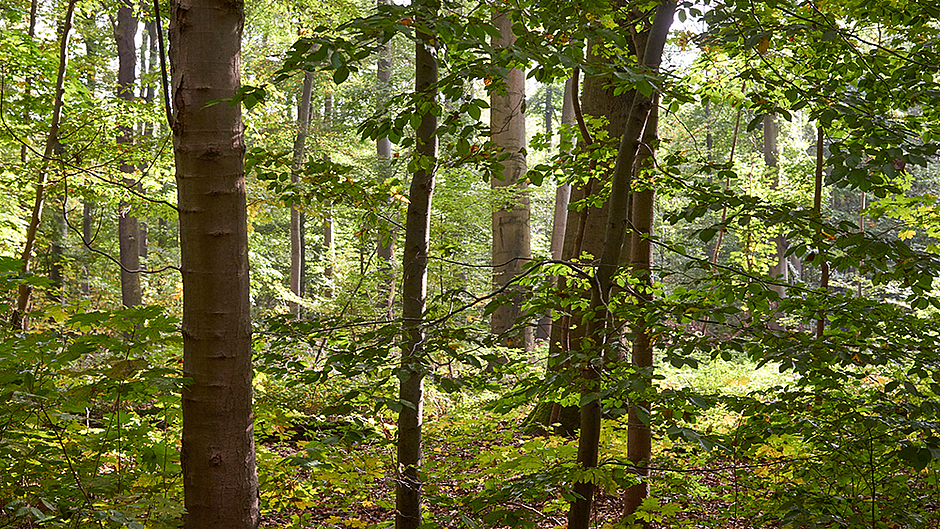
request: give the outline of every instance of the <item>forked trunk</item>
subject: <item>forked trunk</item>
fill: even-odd
[[[591,345],[580,352],[582,393],[581,424],[578,451],[578,468],[585,470],[597,468],[601,421],[601,402],[595,397],[585,401],[588,396],[597,394],[603,371],[604,352],[609,332],[608,323],[610,315],[606,308],[620,261],[621,251],[631,218],[629,204],[636,157],[646,122],[653,105],[652,98],[636,91],[619,148],[612,179],[602,254],[596,270],[595,285],[592,290],[591,307],[583,319],[587,339],[580,343]],[[664,0],[657,8],[643,56],[643,66],[654,72],[658,71],[665,43],[676,7],[674,0]],[[572,502],[568,518],[568,529],[587,529],[590,523],[595,485],[588,479],[580,479],[573,484],[573,491],[577,498]]]

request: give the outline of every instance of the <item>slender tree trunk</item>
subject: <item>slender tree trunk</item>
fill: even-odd
[[[567,226],[568,215],[567,211],[571,193],[571,184],[564,183],[557,186],[554,205],[552,231],[550,245],[550,251],[553,259],[562,259],[562,252]],[[561,124],[571,126],[574,122],[574,114],[572,100],[572,82],[569,78],[565,83],[565,87],[563,99]]]
[[[38,0],[31,0],[29,13],[27,34],[31,38],[35,36],[35,32],[37,19]],[[28,151],[27,146],[25,143],[20,146],[20,160],[24,167],[28,159]],[[28,97],[31,92],[31,80],[28,75],[25,81],[24,94]],[[23,113],[23,123],[28,124],[32,118],[28,109]]]
[[[386,319],[390,321],[394,318],[394,308],[395,290],[393,266],[394,251],[396,235],[393,227],[391,233],[380,233],[377,245],[377,256],[379,260],[379,294],[378,309],[383,312]],[[377,62],[377,80],[380,99],[377,104],[380,111],[384,106],[391,95],[391,54],[388,42],[381,47]],[[376,139],[376,148],[379,180],[383,180],[391,177],[392,146],[388,136]],[[377,6],[388,5],[389,0],[377,0]]]
[[[421,509],[422,482],[420,477],[422,433],[423,385],[426,369],[422,317],[425,309],[427,292],[427,262],[429,243],[431,201],[433,196],[438,146],[436,114],[428,110],[421,117],[421,122],[416,132],[416,142],[414,154],[418,159],[410,187],[403,255],[402,313],[404,341],[401,360],[399,400],[403,405],[398,417],[397,473],[396,480],[396,529],[418,529],[422,522]],[[438,68],[434,37],[418,30],[415,48],[415,92],[430,104],[437,105]],[[435,17],[440,7],[439,0],[414,0],[417,16],[426,19],[417,21],[416,27],[420,28]]]
[[[126,307],[139,306],[142,302],[142,294],[140,278],[140,258],[139,224],[137,216],[132,212],[132,205],[123,199],[119,205],[118,229],[121,270],[120,274],[121,280],[122,304]],[[137,61],[135,38],[138,24],[129,0],[124,0],[118,9],[117,22],[114,31],[118,55],[118,97],[128,103],[134,102],[133,88]],[[117,144],[129,146],[133,143],[131,126],[120,126]],[[133,175],[135,167],[123,159],[120,169],[126,175]],[[129,192],[137,188],[138,184],[133,178],[125,176],[123,182]]]
[[[293,148],[293,155],[291,177],[291,182],[296,185],[299,181],[299,172],[303,165],[305,157],[305,148],[308,132],[312,90],[313,72],[305,72],[301,96],[298,106],[298,112],[297,131]],[[303,259],[302,212],[296,205],[291,205],[290,232],[290,291],[296,296],[302,296]],[[293,314],[299,317],[301,312],[301,306],[297,303],[292,301],[288,304]]]
[[[773,114],[766,114],[763,118],[763,150],[764,160],[767,167],[777,171],[774,176],[773,188],[777,189],[780,185],[780,177],[778,167],[778,145],[777,141],[779,128],[776,118]],[[788,281],[788,259],[786,255],[788,245],[785,235],[781,233],[772,239],[775,250],[774,262],[769,271],[769,276],[777,278],[780,285],[772,285],[771,287],[781,299],[786,296],[786,286],[784,286]],[[779,324],[774,323],[779,329]]]
[[[633,273],[639,280],[635,286],[638,314],[632,325],[634,340],[632,346],[632,363],[640,370],[651,368],[653,364],[653,349],[649,326],[645,318],[645,311],[652,302],[652,247],[650,241],[653,226],[654,192],[651,188],[633,192],[631,205],[633,226],[630,262]],[[624,517],[633,514],[650,492],[648,463],[651,455],[651,426],[640,418],[649,416],[650,403],[642,401],[630,403],[628,418],[628,459],[636,468],[642,482],[627,489],[624,494]],[[658,139],[658,96],[655,96],[649,114],[637,158],[637,171],[653,170],[654,147]],[[639,408],[646,409],[646,414],[637,413]]]
[[[324,212],[323,227],[324,268],[324,277],[327,285],[322,295],[326,298],[333,298],[334,264],[334,224],[332,202],[328,200],[323,207]],[[327,93],[324,98],[323,123],[327,128],[331,128],[333,108],[333,94]]]
[[[88,248],[92,240],[92,226],[94,210],[94,204],[88,197],[83,201],[82,224],[82,228],[83,246],[85,254],[85,262],[83,265],[83,276],[81,286],[82,295],[87,299],[90,295],[90,285],[89,281],[90,273],[90,263],[92,254]]]
[[[587,348],[581,350],[582,399],[598,392],[603,368],[604,350],[607,340],[609,313],[606,308],[620,260],[621,251],[631,216],[629,201],[636,156],[653,102],[651,98],[636,91],[629,113],[613,174],[604,239],[603,250],[595,275],[595,286],[592,290],[591,308],[584,317],[583,325],[586,329]],[[596,468],[598,463],[601,416],[600,400],[595,397],[581,404],[581,424],[578,451],[578,467],[585,470]],[[658,5],[643,56],[643,65],[654,72],[658,71],[664,46],[676,7],[674,0],[666,0]],[[590,523],[595,484],[585,479],[574,482],[573,491],[577,498],[572,502],[568,518],[568,529],[587,529]]]
[[[62,26],[62,32],[59,50],[59,61],[52,116],[46,140],[43,159],[38,174],[35,197],[30,220],[27,230],[24,248],[20,256],[23,276],[27,275],[30,271],[30,264],[43,210],[50,162],[57,144],[63,104],[65,78],[68,61],[68,41],[71,30],[76,0],[70,0]],[[29,303],[32,291],[31,287],[22,283],[19,287],[17,306],[12,316],[12,323],[14,328],[25,328],[27,324],[25,316]],[[35,14],[31,14],[31,19],[35,18]]]
[[[90,246],[92,241],[92,226],[95,207],[93,199],[89,196],[85,196],[83,200],[82,223],[82,233],[84,258],[82,274],[81,287],[82,296],[87,299],[90,295],[90,267],[93,254],[90,250]],[[86,57],[89,64],[93,64],[97,51],[92,39],[85,39]],[[97,83],[93,73],[89,73],[86,78],[86,86],[91,94],[95,95]],[[93,25],[95,22],[93,17],[87,22]]]
[[[251,332],[247,240],[247,217],[244,163],[245,146],[240,107],[209,102],[232,98],[239,87],[241,34],[244,22],[244,6],[241,1],[203,0],[172,0],[170,30],[174,112],[173,126],[180,232],[183,302],[184,376],[192,380],[183,388],[183,427],[181,457],[186,511],[184,529],[257,529],[259,522],[259,501],[255,459],[252,408]]]
[[[743,108],[743,104],[740,104],[737,111],[728,161],[728,165],[733,167],[736,147],[739,136],[740,126]],[[711,260],[712,264],[717,264],[722,245],[725,230],[723,227],[718,233],[718,237],[711,254]],[[721,223],[723,226],[727,217],[727,207],[722,208]],[[730,176],[725,179],[724,189],[728,190],[730,186]],[[742,91],[744,90],[746,81],[742,81]]]
[[[497,194],[495,209],[492,214],[492,248],[493,286],[497,289],[506,287],[522,270],[523,265],[531,258],[530,241],[530,211],[526,180],[525,133],[525,119],[522,111],[525,99],[524,88],[524,71],[514,68],[508,70],[505,80],[505,94],[491,93],[490,116],[491,138],[497,148],[509,157],[501,162],[505,166],[501,174],[491,176],[491,187]],[[521,330],[514,331],[518,321],[524,316],[522,309],[523,299],[519,294],[513,296],[511,304],[501,306],[494,311],[491,318],[491,333],[502,337],[501,345],[531,351],[534,347],[533,329],[526,324]],[[512,30],[512,21],[507,12],[498,12],[493,15],[493,24],[500,30],[500,38],[493,38],[492,47],[499,49],[511,46],[515,40]],[[510,287],[510,292],[517,289]]]
[[[861,193],[860,202],[859,219],[858,230],[860,234],[865,234],[865,220],[866,198],[866,192],[862,191]],[[862,299],[863,296],[863,280],[862,267],[865,261],[860,261],[858,270],[857,271],[857,296]]]
[[[567,209],[570,201],[571,185],[563,182],[556,187],[553,215],[552,229],[550,243],[550,252],[553,260],[559,260],[563,257],[562,252],[567,226],[568,213]],[[565,84],[562,108],[562,125],[570,125],[574,123],[574,114],[572,102],[572,83],[569,78]],[[537,331],[537,338],[542,340],[550,338],[552,322],[551,314],[549,312],[540,319]],[[557,282],[558,278],[554,275],[549,281]],[[550,122],[546,114],[546,130]]]
[[[156,28],[156,19],[145,23],[140,50],[141,72],[142,79],[145,72],[149,75],[157,71],[158,58],[158,36]],[[149,253],[149,239],[148,227],[145,221],[138,219],[139,223],[138,229],[139,257],[146,259]],[[154,82],[147,82],[140,90],[140,98],[149,106],[153,102],[156,94]],[[141,141],[150,142],[154,133],[155,125],[151,120],[141,124]],[[140,172],[149,171],[149,164],[145,162],[138,165]],[[143,194],[143,186],[138,184],[137,191]],[[141,7],[146,10],[146,5]]]
[[[822,224],[822,199],[824,151],[824,129],[820,124],[817,128],[816,158],[814,194],[814,214],[818,223],[816,236],[817,240],[817,253],[816,262],[820,267],[821,272],[820,289],[824,291],[828,290],[830,269],[829,264],[822,254],[823,239]],[[821,340],[824,335],[826,323],[825,313],[821,313],[816,323],[816,337]]]
[[[49,277],[51,284],[50,298],[57,302],[62,302],[65,294],[64,262],[65,246],[68,234],[67,226],[65,217],[64,208],[55,207],[52,216],[54,230],[51,237],[50,246],[50,251],[51,265]],[[53,199],[57,202],[65,199],[60,195]]]

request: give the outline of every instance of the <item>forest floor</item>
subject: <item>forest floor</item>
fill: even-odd
[[[533,438],[521,435],[518,421],[490,421],[491,428],[474,429],[475,423],[442,436],[441,425],[429,428],[425,436],[424,463],[428,478],[426,490],[431,498],[425,504],[425,516],[445,527],[487,527],[480,520],[484,514],[500,508],[516,510],[528,518],[533,525],[524,525],[518,521],[489,527],[534,527],[540,529],[566,528],[566,504],[555,489],[554,499],[537,501],[519,497],[481,509],[475,508],[473,502],[486,488],[487,478],[517,479],[520,473],[511,471],[501,477],[495,460],[501,460],[509,453],[523,454],[525,450],[515,450]],[[335,467],[320,465],[295,467],[291,477],[282,477],[279,483],[291,482],[293,499],[288,501],[282,496],[276,502],[281,507],[267,510],[260,526],[264,528],[365,528],[394,526],[394,485],[389,464],[395,458],[389,442],[336,447],[337,452],[346,452],[346,470],[337,472]],[[750,518],[736,517],[734,503],[735,489],[732,470],[687,472],[681,478],[692,489],[709,493],[683,497],[673,513],[664,508],[667,515],[649,526],[654,529],[664,529],[673,527],[743,529],[777,527],[763,523],[755,525]],[[600,492],[596,500],[593,527],[607,527],[621,519],[621,497]],[[295,457],[308,458],[311,453],[298,442],[266,443],[264,447],[288,461]],[[562,454],[575,445],[572,441],[555,438],[560,444],[547,443],[548,450]],[[263,465],[259,465],[263,488],[265,482]],[[662,497],[662,504],[680,499]]]

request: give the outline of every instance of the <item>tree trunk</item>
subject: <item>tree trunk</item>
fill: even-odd
[[[333,297],[334,261],[334,230],[333,221],[332,202],[328,200],[323,206],[324,215],[323,226],[324,276],[326,287],[323,292],[323,296],[328,299]],[[333,108],[333,94],[327,93],[324,99],[323,122],[326,127],[331,127],[331,123]],[[326,159],[329,160],[328,154]]]
[[[821,124],[817,128],[816,151],[816,159],[814,189],[814,203],[813,210],[818,224],[816,236],[817,253],[816,262],[820,268],[820,290],[827,292],[828,288],[830,269],[829,264],[822,254],[822,248],[824,240],[822,229],[822,201],[824,150],[824,130]],[[817,339],[822,340],[825,332],[826,320],[825,314],[821,312],[816,323],[816,333]]]
[[[157,71],[158,37],[156,26],[156,20],[153,19],[144,24],[140,49],[141,75],[143,79],[144,73],[149,75]],[[149,246],[148,227],[145,221],[138,219],[139,223],[138,228],[138,253],[140,257],[146,259],[149,252]],[[140,86],[140,98],[149,106],[153,102],[155,95],[155,83],[147,82],[145,86]],[[151,141],[156,126],[151,120],[141,124],[141,141],[147,142]],[[145,162],[138,165],[139,170],[143,173],[150,170],[149,165]],[[137,191],[143,193],[143,186],[138,184]]]
[[[232,98],[239,87],[241,35],[244,21],[244,5],[239,1],[204,0],[172,1],[170,29],[174,115],[173,126],[179,213],[183,302],[184,376],[193,380],[183,388],[183,427],[181,456],[186,514],[183,521],[185,529],[256,529],[259,523],[259,503],[253,435],[251,341],[244,158],[245,147],[240,107],[209,102]]]
[[[291,178],[291,182],[296,185],[299,181],[299,172],[304,163],[306,139],[308,134],[309,120],[312,92],[313,72],[305,72],[302,89],[301,99],[298,104],[297,133],[294,140]],[[292,205],[290,223],[290,291],[296,296],[302,296],[303,259],[302,212],[296,205]],[[291,300],[289,304],[291,311],[295,316],[299,317],[301,312],[301,305]]]
[[[49,164],[57,144],[63,104],[64,88],[68,59],[68,41],[71,30],[76,0],[70,0],[62,26],[62,32],[59,50],[59,61],[52,116],[46,140],[43,159],[38,174],[35,197],[30,220],[27,230],[25,245],[20,257],[22,275],[26,276],[30,271],[30,264],[44,206]],[[27,324],[25,316],[29,303],[32,291],[31,287],[22,283],[19,287],[17,306],[12,315],[12,324],[14,328],[25,328]],[[36,18],[33,12],[31,20]]]
[[[38,5],[38,0],[31,0],[28,18],[28,26],[27,33],[30,38],[34,37],[36,28]],[[27,144],[23,143],[20,147],[20,161],[25,166],[28,159],[28,153]],[[31,79],[27,76],[25,80],[24,95],[28,97],[31,92]],[[31,116],[28,107],[23,114],[23,124],[26,125],[31,121]]]
[[[582,93],[579,98],[577,79],[573,76],[571,104],[583,100],[580,111],[584,116],[606,117],[608,121],[606,131],[610,138],[619,138],[624,134],[629,110],[633,100],[633,91],[619,94],[610,86],[611,80],[608,76],[588,75],[584,80]],[[603,244],[604,222],[607,216],[606,200],[601,207],[586,207],[579,211],[568,209],[567,214],[566,229],[561,257],[566,261],[579,260],[583,254],[589,254],[594,261],[601,255]],[[572,325],[583,315],[575,312],[568,316],[562,316],[553,322],[549,347],[549,369],[560,369],[569,364],[572,352],[585,335],[583,326]],[[595,178],[584,184],[571,187],[569,203],[576,203],[600,191],[604,185],[601,180]],[[572,423],[562,422],[555,432],[560,435],[572,435],[578,428],[578,420]],[[609,62],[604,52],[595,53],[596,45],[589,45],[588,62]],[[557,291],[563,294],[570,291],[565,278],[560,278]],[[576,416],[564,412],[556,404],[552,416],[560,418]],[[585,149],[589,147],[589,139],[582,135],[578,148]],[[626,30],[634,22],[624,19],[620,26]],[[576,118],[580,107],[573,105],[573,111]],[[617,4],[626,7],[626,1],[621,1]],[[636,37],[645,40],[645,33]]]
[[[395,293],[394,274],[392,265],[394,256],[395,238],[394,228],[390,228],[392,233],[380,233],[377,245],[377,256],[379,260],[379,298],[377,307],[389,321],[394,319],[394,305]],[[391,90],[391,54],[388,42],[381,47],[377,62],[377,80],[380,97],[377,110],[381,110],[390,96]],[[392,147],[388,136],[376,139],[376,148],[379,180],[384,180],[392,176],[391,171]],[[389,0],[377,0],[377,6],[388,5]]]
[[[396,529],[417,529],[421,524],[421,479],[419,473],[421,462],[423,383],[426,370],[422,318],[425,309],[427,292],[427,264],[430,224],[430,210],[434,187],[438,143],[436,115],[429,109],[421,117],[421,122],[416,131],[416,141],[414,156],[418,158],[410,187],[403,255],[402,315],[404,340],[399,375],[400,384],[399,399],[403,406],[398,417],[397,473],[396,486]],[[418,30],[415,48],[415,91],[423,100],[436,106],[438,97],[437,85],[438,73],[434,36]],[[418,29],[436,16],[440,5],[439,0],[415,0],[416,15],[426,19],[415,24]]]
[[[501,162],[504,166],[502,173],[491,176],[491,187],[496,193],[496,202],[492,217],[492,249],[493,283],[495,289],[505,288],[518,275],[531,257],[530,242],[530,208],[525,175],[526,171],[524,101],[524,71],[514,68],[508,70],[505,80],[505,95],[495,92],[491,94],[490,126],[492,140],[499,151],[510,156]],[[531,351],[534,347],[533,329],[527,325],[518,330],[513,330],[524,315],[522,309],[523,299],[520,294],[512,295],[512,303],[498,307],[491,316],[491,332],[500,337],[500,342],[503,346]],[[507,12],[494,13],[493,24],[500,30],[500,38],[493,38],[492,46],[497,49],[509,47],[515,40],[512,30],[512,22]],[[517,289],[509,286],[510,293]]]
[[[653,367],[653,348],[648,324],[645,319],[645,311],[652,301],[652,278],[651,274],[652,248],[649,238],[652,234],[654,206],[654,193],[652,189],[644,189],[633,193],[631,205],[633,230],[631,234],[631,253],[630,260],[632,271],[639,281],[635,286],[638,314],[632,325],[634,340],[632,347],[632,362],[639,370]],[[640,401],[630,403],[628,418],[628,459],[636,468],[642,482],[627,489],[624,494],[624,516],[632,515],[650,493],[648,462],[651,454],[651,429],[649,424],[642,421],[641,415],[649,416],[650,403]],[[648,117],[636,163],[637,171],[653,170],[654,147],[658,139],[658,95],[654,100]],[[638,407],[647,410],[646,414],[637,413]]]
[[[121,268],[120,276],[121,280],[122,303],[124,307],[140,306],[142,302],[142,295],[139,270],[140,262],[139,222],[128,201],[122,200],[119,205],[118,220],[119,248]],[[117,24],[114,29],[118,58],[118,97],[128,103],[134,100],[133,86],[135,81],[136,59],[136,51],[135,38],[138,24],[130,4],[125,0],[120,5],[117,15]],[[132,129],[128,126],[120,126],[117,141],[118,145],[126,145],[129,151],[132,141]],[[120,167],[121,173],[133,175],[135,167],[123,159]],[[136,189],[138,183],[132,178],[124,176],[123,182],[130,192]]]
[[[629,201],[636,156],[653,102],[651,98],[636,91],[629,113],[614,169],[608,207],[608,214],[604,235],[603,251],[595,273],[595,286],[592,290],[591,307],[583,319],[586,339],[579,342],[588,346],[580,350],[582,399],[597,392],[603,371],[604,351],[607,338],[609,314],[607,305],[613,284],[612,280],[618,268],[623,244],[631,216]],[[598,463],[601,416],[600,400],[595,397],[582,404],[577,466],[585,470],[596,468]],[[664,46],[676,7],[674,0],[666,0],[659,4],[645,47],[642,64],[654,72],[658,71]],[[587,529],[590,523],[595,484],[586,479],[577,481],[572,485],[576,499],[572,502],[568,518],[568,529]]]
[[[90,267],[93,254],[90,249],[92,238],[92,226],[95,207],[93,199],[89,196],[85,196],[83,200],[82,223],[82,233],[84,257],[81,287],[82,296],[87,299],[90,295]],[[92,39],[85,39],[86,57],[89,64],[93,64],[97,51],[96,47]],[[85,83],[90,93],[94,96],[97,84],[94,74],[89,73],[86,78]],[[92,18],[88,23],[94,24],[94,19]]]
[[[764,160],[767,167],[777,171],[774,176],[773,188],[778,189],[780,182],[778,164],[778,145],[777,141],[779,130],[779,126],[773,114],[766,114],[763,118],[763,150]],[[786,255],[788,244],[785,235],[781,233],[772,239],[775,251],[774,264],[770,267],[769,276],[776,277],[779,284],[770,285],[781,299],[786,296],[786,283],[788,283],[788,259]],[[772,322],[775,327],[780,328],[778,323]]]
[[[64,279],[65,259],[64,253],[68,232],[65,216],[64,207],[55,207],[52,216],[52,220],[54,229],[50,239],[50,252],[51,264],[49,277],[51,284],[50,299],[61,303],[65,298]],[[59,196],[55,197],[55,201],[64,200],[64,196]]]
[[[94,204],[89,198],[85,198],[83,202],[82,223],[82,229],[83,245],[85,256],[85,261],[83,264],[83,276],[81,286],[82,296],[87,299],[90,295],[90,285],[89,281],[92,253],[89,249],[92,239],[92,226],[94,210]]]
[[[550,251],[552,259],[557,260],[562,259],[562,250],[567,226],[568,206],[570,200],[571,184],[564,183],[558,185],[556,189],[553,213],[553,219],[550,243]],[[562,125],[570,125],[574,123],[574,113],[571,98],[572,84],[569,78],[565,84],[562,109]],[[542,340],[549,338],[551,329],[551,313],[543,316],[539,321],[536,338]],[[546,132],[550,134],[550,116],[546,111]],[[550,280],[554,283],[558,280],[554,275]]]

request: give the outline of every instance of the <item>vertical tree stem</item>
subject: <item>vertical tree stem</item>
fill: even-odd
[[[62,32],[59,49],[59,62],[55,90],[53,112],[45,144],[43,158],[37,179],[35,198],[27,231],[25,245],[21,254],[22,272],[24,276],[30,272],[30,263],[40,223],[45,198],[48,176],[48,169],[57,143],[64,100],[64,84],[68,61],[68,43],[76,4],[76,0],[69,0],[65,17],[62,26]],[[31,287],[22,283],[19,287],[17,306],[12,317],[12,324],[14,328],[25,328],[27,322],[25,316],[32,291]],[[32,13],[31,19],[35,17]]]

